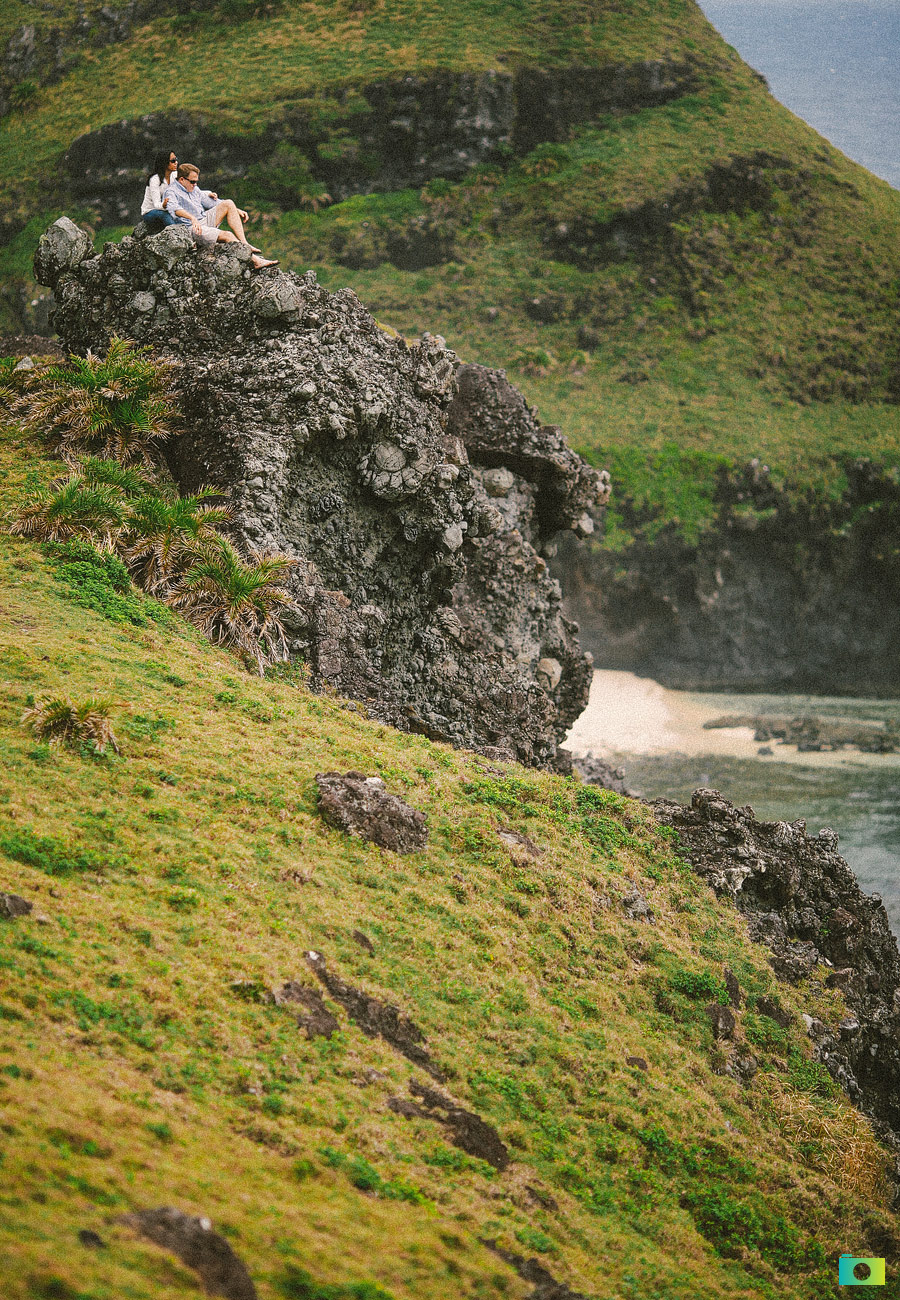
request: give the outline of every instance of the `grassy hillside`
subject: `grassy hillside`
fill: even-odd
[[[374,724],[347,701],[309,694],[300,669],[253,678],[160,605],[104,580],[102,566],[0,535],[0,892],[19,893],[35,905],[31,916],[0,922],[0,1252],[6,1300],[121,1300],[196,1295],[195,1276],[121,1223],[130,1211],[165,1204],[210,1217],[249,1266],[263,1300],[447,1300],[447,1297],[523,1297],[531,1293],[508,1258],[533,1258],[560,1280],[592,1298],[836,1297],[835,1256],[845,1249],[880,1255],[894,1248],[883,1156],[865,1123],[813,1061],[801,1021],[784,1030],[758,1004],[765,995],[836,1026],[846,1013],[841,996],[816,978],[797,989],[776,986],[765,951],[748,942],[742,918],[700,884],[642,805],[574,781],[497,764]],[[324,826],[316,811],[314,773],[334,769],[375,773],[428,817],[429,847],[404,859]],[[290,980],[316,984],[304,956],[310,949],[349,984],[398,1007],[425,1034],[431,1077],[382,1037],[368,1037],[331,997],[340,1029],[310,1039],[268,994]],[[49,749],[20,723],[33,700],[63,694],[112,699],[122,754]],[[395,1112],[413,1082],[439,1086],[497,1131],[511,1162],[506,1169],[462,1151],[437,1121]],[[0,441],[4,511],[54,468],[16,428]],[[705,1005],[725,999],[728,970],[738,977],[743,1003],[734,1042],[715,1042]],[[654,922],[630,919],[624,904],[636,891],[651,904]],[[81,1243],[78,1233],[99,1235],[103,1246]]]
[[[718,462],[760,455],[781,479],[837,493],[846,459],[866,455],[893,463],[898,454],[900,349],[897,322],[900,204],[897,193],[847,160],[782,107],[704,20],[694,1],[466,0],[451,11],[404,0],[338,6],[288,0],[270,17],[229,26],[211,14],[192,22],[162,17],[137,30],[130,42],[90,54],[59,85],[41,90],[0,123],[0,189],[6,210],[34,220],[0,255],[0,276],[10,281],[26,273],[37,232],[66,202],[55,168],[74,137],[120,118],[175,108],[201,109],[218,128],[252,134],[300,107],[325,120],[336,98],[376,79],[411,71],[599,65],[665,57],[694,66],[698,89],[663,106],[595,121],[502,167],[484,168],[458,183],[437,179],[420,191],[357,196],[314,212],[298,160],[289,153],[246,182],[237,197],[265,216],[253,233],[289,267],[314,266],[329,287],[350,283],[380,318],[407,334],[440,330],[465,358],[507,367],[547,419],[561,423],[578,450],[614,469],[620,496],[632,495],[651,518],[674,519],[690,535],[709,517]],[[431,249],[409,270],[409,245],[425,229]],[[355,147],[343,118],[325,152]],[[123,231],[97,231],[99,241]]]

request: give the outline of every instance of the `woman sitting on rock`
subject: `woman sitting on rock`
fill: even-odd
[[[177,168],[178,159],[171,149],[155,154],[153,169],[148,177],[141,209],[141,218],[154,232],[175,223],[175,217],[167,211],[165,193]]]

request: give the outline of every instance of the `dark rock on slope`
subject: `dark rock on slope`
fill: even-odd
[[[356,772],[343,773],[318,773],[315,778],[319,790],[318,807],[323,819],[336,828],[399,853],[415,852],[425,847],[428,837],[425,815],[385,789],[383,779]]]
[[[17,895],[4,893],[0,893],[0,918],[7,919],[13,919],[31,914],[33,908],[33,904]]]
[[[305,955],[309,966],[331,995],[347,1012],[350,1017],[369,1038],[381,1038],[410,1061],[424,1070],[438,1082],[444,1082],[444,1073],[436,1064],[429,1053],[424,1032],[395,1005],[383,1001],[350,984],[329,968],[323,954],[309,950]]]
[[[829,829],[807,837],[804,821],[767,823],[756,821],[750,808],[737,808],[712,789],[695,791],[690,809],[663,799],[653,804],[658,820],[677,829],[683,853],[717,893],[731,897],[748,920],[751,937],[772,949],[771,963],[778,977],[796,983],[818,966],[828,967],[827,983],[841,988],[851,1014],[834,1033],[816,1019],[807,1026],[819,1058],[857,1106],[872,1118],[878,1130],[900,1151],[900,954],[879,896],[864,895],[850,867],[837,852],[837,836]]]
[[[297,609],[288,628],[292,652],[308,661],[315,684],[333,686],[391,724],[537,766],[555,762],[557,744],[586,703],[591,668],[576,639],[577,627],[560,613],[561,592],[538,551],[557,529],[589,530],[591,509],[608,494],[608,480],[566,449],[557,429],[543,429],[502,374],[466,366],[457,396],[457,357],[431,335],[412,347],[382,331],[350,290],[329,294],[314,279],[271,270],[251,274],[248,250],[237,244],[198,250],[184,226],[106,246],[101,256],[91,256],[74,224],[62,217],[41,240],[35,273],[56,292],[55,328],[71,350],[102,349],[113,333],[152,345],[180,362],[180,399],[188,430],[168,447],[169,466],[183,492],[208,482],[230,492],[239,538],[253,548],[286,551],[300,561],[293,578]]]
[[[125,1217],[123,1221],[149,1240],[170,1251],[198,1273],[207,1294],[221,1296],[228,1300],[256,1300],[257,1292],[244,1264],[224,1237],[213,1230],[209,1219],[193,1216],[170,1206],[152,1210],[142,1210]]]
[[[452,1143],[466,1153],[486,1161],[502,1172],[510,1163],[509,1151],[494,1127],[478,1115],[460,1106],[444,1093],[414,1079],[408,1083],[411,1093],[420,1099],[421,1104],[403,1098],[393,1097],[387,1103],[391,1110],[408,1118],[421,1118],[435,1120],[444,1126]]]

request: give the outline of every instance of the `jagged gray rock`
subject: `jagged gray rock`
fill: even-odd
[[[33,909],[33,904],[17,895],[0,892],[0,918],[7,919],[14,919],[18,917],[29,915]]]
[[[318,773],[315,778],[319,790],[318,805],[320,813],[327,822],[336,828],[399,853],[419,851],[427,844],[428,834],[425,815],[385,789],[383,779],[356,772],[340,773]]]
[[[34,262],[35,275],[42,284],[56,284],[64,273],[77,267],[92,251],[92,241],[90,236],[67,217],[63,216],[49,226],[40,239]]]
[[[440,338],[427,335],[413,347],[383,331],[349,289],[330,295],[311,273],[253,272],[243,245],[196,248],[184,226],[142,238],[128,237],[93,256],[57,221],[46,244],[66,255],[41,255],[38,271],[56,291],[54,324],[67,348],[102,350],[113,333],[151,345],[180,362],[180,398],[188,430],[167,449],[170,468],[184,492],[209,482],[230,492],[239,538],[253,547],[283,550],[300,561],[292,579],[297,606],[288,628],[292,653],[306,658],[316,687],[328,683],[394,725],[533,765],[555,763],[557,744],[585,705],[591,672],[540,550],[559,529],[574,528],[608,494],[608,479],[568,450],[557,428],[543,428],[502,373],[464,366],[458,392],[459,362]]]
[[[638,793],[626,784],[626,775],[624,767],[616,767],[589,751],[589,753],[573,756],[573,768],[587,784],[597,785],[612,792],[632,798],[639,798]]]
[[[750,807],[737,808],[713,789],[698,789],[689,809],[668,800],[657,800],[653,806],[657,820],[677,829],[682,852],[716,892],[730,898],[747,918],[751,937],[772,949],[771,964],[778,977],[796,983],[819,965],[834,968],[851,1015],[836,1033],[811,1018],[807,1026],[819,1058],[857,1106],[872,1118],[878,1131],[900,1152],[900,954],[880,897],[864,895],[850,867],[837,852],[837,837],[830,829],[808,837],[804,821],[764,823],[756,820]],[[791,1017],[772,999],[758,1007],[784,1025]]]

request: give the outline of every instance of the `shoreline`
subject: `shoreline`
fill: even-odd
[[[623,759],[630,755],[646,757],[681,756],[691,759],[706,755],[806,767],[900,771],[900,753],[871,753],[852,748],[821,751],[800,751],[795,744],[756,740],[753,726],[708,727],[728,714],[753,714],[763,718],[793,712],[829,717],[859,713],[885,717],[900,716],[900,701],[802,696],[748,695],[669,690],[653,680],[626,671],[595,669],[588,705],[562,743],[576,756],[591,752],[604,759]]]

